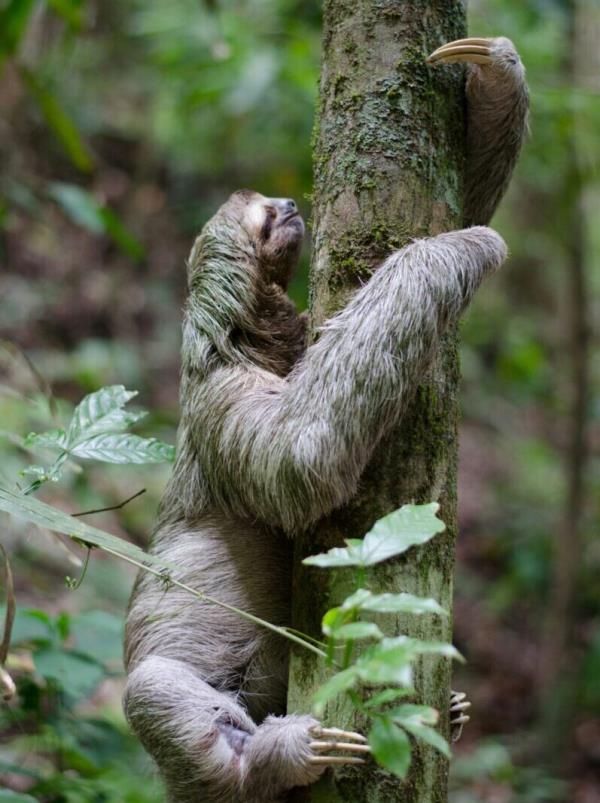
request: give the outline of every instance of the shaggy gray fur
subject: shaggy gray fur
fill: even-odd
[[[391,255],[342,312],[326,323],[317,342],[305,350],[305,325],[283,290],[298,255],[304,228],[290,202],[245,191],[235,193],[204,228],[193,248],[188,265],[190,290],[183,330],[181,408],[176,464],[162,503],[151,551],[187,568],[178,579],[278,625],[288,623],[292,535],[351,498],[377,442],[398,422],[446,327],[457,320],[484,278],[499,267],[507,254],[503,240],[493,230],[479,226],[418,241]],[[197,602],[175,587],[166,588],[151,575],[141,573],[134,589],[127,623],[126,660],[129,676],[124,703],[129,722],[160,767],[172,803],[273,803],[293,787],[313,782],[325,768],[311,764],[309,728],[317,723],[308,716],[285,715],[287,649],[284,641],[223,609]],[[521,70],[507,71],[503,83],[492,66],[470,75],[468,216],[486,223],[507,183],[526,119],[518,114],[518,130],[507,130],[507,83],[524,93]]]
[[[525,70],[511,41],[500,36],[492,44],[493,64],[486,66],[470,63],[467,68],[466,92],[467,96],[467,164],[465,190],[465,225],[484,224],[489,222],[506,190],[528,129],[529,94],[525,81]]]

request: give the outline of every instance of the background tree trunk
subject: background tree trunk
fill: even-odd
[[[441,44],[465,35],[465,9],[461,0],[329,0],[324,5],[322,73],[315,142],[314,253],[311,280],[311,331],[345,304],[349,295],[392,252],[413,238],[461,227],[464,144],[463,71],[461,67],[432,70],[425,63],[426,55]],[[297,542],[293,591],[295,628],[319,636],[321,614],[353,590],[351,572],[331,572],[301,566],[301,558],[340,544],[345,537],[361,537],[378,518],[407,502],[439,501],[447,530],[431,544],[369,574],[368,585],[375,590],[400,590],[434,597],[451,610],[454,544],[456,533],[457,384],[458,376],[456,333],[447,335],[437,361],[419,387],[401,426],[384,439],[368,467],[360,494],[348,505],[335,512]],[[406,803],[440,803],[447,800],[448,763],[439,753],[419,745],[414,751],[409,779],[403,784],[375,766],[329,773],[320,783],[298,792],[295,801],[402,801]],[[447,732],[451,667],[446,660],[426,658],[417,669],[418,699],[442,711],[442,730]],[[310,654],[294,652],[291,663],[289,711],[308,710],[314,691],[323,678],[323,668]],[[395,630],[424,638],[451,640],[451,620],[397,617]],[[327,722],[337,726],[363,727],[343,704],[335,703],[327,708]]]
[[[576,707],[577,676],[580,669],[581,651],[576,632],[576,610],[579,599],[579,586],[587,520],[586,489],[589,454],[590,386],[591,300],[593,296],[589,279],[588,258],[592,194],[598,183],[597,178],[586,163],[585,150],[581,148],[579,127],[581,122],[576,108],[571,123],[570,149],[566,158],[567,168],[559,195],[563,200],[562,216],[567,223],[564,281],[566,335],[562,376],[566,378],[567,421],[563,422],[566,436],[564,445],[566,485],[562,519],[555,535],[551,585],[548,597],[544,637],[542,641],[539,680],[541,725],[540,753],[547,766],[565,765],[573,735]],[[600,87],[597,37],[600,30],[600,9],[597,3],[586,0],[569,0],[565,4],[565,16],[569,45],[564,66],[573,86],[584,92],[598,92]]]

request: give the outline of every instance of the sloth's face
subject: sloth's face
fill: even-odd
[[[262,268],[267,279],[280,285],[285,288],[298,262],[305,229],[303,221],[293,200],[284,198],[268,198],[257,193],[247,193],[243,191],[238,195],[243,195],[246,201],[242,224],[251,236]]]

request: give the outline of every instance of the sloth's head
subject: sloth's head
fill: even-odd
[[[264,278],[285,288],[298,262],[305,229],[303,221],[293,200],[285,198],[269,198],[250,190],[241,190],[234,193],[226,203],[227,211],[233,213],[252,244]]]

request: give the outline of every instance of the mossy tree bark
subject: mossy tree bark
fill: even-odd
[[[406,244],[411,238],[460,228],[464,147],[463,72],[461,66],[430,70],[424,57],[442,43],[465,36],[465,9],[461,0],[329,0],[325,1],[321,89],[315,142],[314,255],[311,278],[311,331],[344,305],[350,293],[394,250]],[[432,543],[370,573],[367,585],[374,590],[399,590],[434,597],[450,611],[456,529],[457,386],[458,374],[455,332],[447,335],[435,364],[416,390],[414,400],[400,426],[381,442],[365,474],[360,493],[352,502],[330,515],[297,542],[293,586],[294,627],[318,637],[322,614],[354,589],[351,571],[332,572],[301,566],[302,558],[341,544],[346,537],[361,537],[378,518],[407,502],[439,501],[447,530]],[[409,779],[402,783],[373,765],[330,772],[316,785],[297,792],[294,801],[440,803],[447,800],[448,763],[438,752],[415,744]],[[451,668],[445,659],[425,659],[416,670],[417,698],[442,712],[442,729],[447,735]],[[309,710],[312,695],[325,676],[323,667],[310,653],[294,651],[291,662],[289,711]],[[451,640],[451,621],[432,617],[397,617],[394,630],[429,639]],[[360,729],[364,725],[344,703],[330,704],[326,713],[327,724]]]

